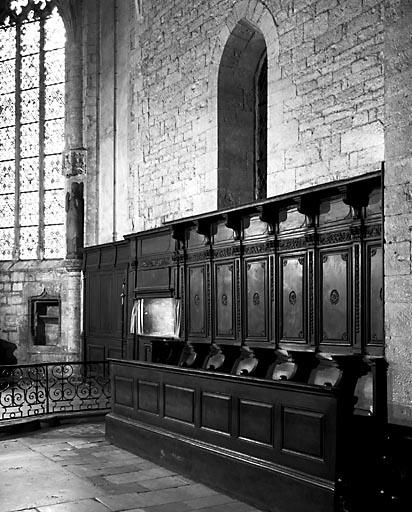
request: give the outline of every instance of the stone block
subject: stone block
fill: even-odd
[[[393,337],[408,338],[411,336],[412,328],[412,303],[405,303],[387,303],[385,307],[385,331],[387,336],[392,338]]]
[[[384,135],[383,124],[380,122],[375,122],[366,125],[354,128],[342,134],[341,145],[343,152],[349,153],[353,151],[362,150],[371,147],[384,147]]]
[[[397,304],[406,303],[412,303],[412,275],[408,276],[386,276],[385,281],[385,303],[393,303]]]
[[[412,183],[408,182],[406,183],[390,186],[385,187],[385,215],[391,216],[395,215],[408,213],[412,213]]]
[[[405,241],[401,242],[385,243],[385,253],[384,270],[385,276],[409,276],[411,273],[411,241]]]
[[[386,214],[385,218],[384,229],[384,237],[387,242],[406,242],[410,241],[411,237],[412,217],[411,213],[403,213],[389,216]]]

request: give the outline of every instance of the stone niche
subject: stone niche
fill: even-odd
[[[50,295],[44,289],[41,295],[30,297],[29,301],[30,321],[32,342],[34,346],[54,346],[59,343],[61,331],[61,303],[59,297]]]

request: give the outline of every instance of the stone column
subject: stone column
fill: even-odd
[[[66,257],[65,266],[67,271],[66,284],[66,303],[62,309],[65,319],[68,359],[82,359],[81,327],[81,306],[82,252],[84,240],[84,223],[83,190],[86,173],[86,151],[83,145],[83,77],[82,26],[83,0],[56,0],[56,4],[63,19],[66,30],[66,88],[65,101],[66,107],[65,130],[65,149],[63,153],[63,172],[66,179],[65,187],[66,193]]]

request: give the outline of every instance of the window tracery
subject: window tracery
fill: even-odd
[[[61,153],[64,147],[65,85],[65,31],[63,22],[53,2],[48,0],[14,0],[9,3],[7,16],[0,25],[0,260],[23,259],[64,258],[65,235],[64,230],[64,179],[61,168]]]

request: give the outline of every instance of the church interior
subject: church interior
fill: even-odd
[[[387,510],[406,511],[407,490],[411,483],[412,427],[412,2],[405,0],[0,0],[0,365],[27,365],[58,362],[110,361],[111,408],[105,419],[106,437],[113,444],[236,496],[263,510],[282,512],[350,512],[384,504]]]

